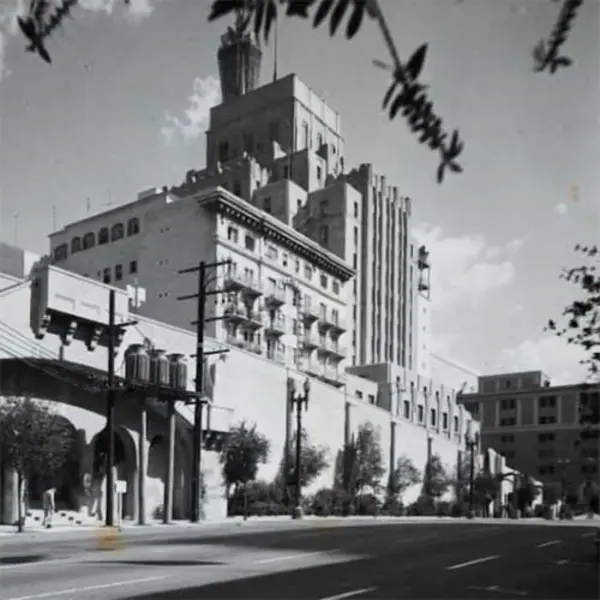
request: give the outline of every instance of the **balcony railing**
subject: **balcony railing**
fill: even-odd
[[[336,340],[332,340],[328,338],[320,339],[318,351],[319,353],[329,357],[334,360],[341,360],[347,357],[347,348],[341,344]]]
[[[286,290],[282,289],[269,289],[265,294],[264,302],[267,307],[272,308],[277,308],[285,304],[286,300]]]
[[[305,331],[300,337],[300,342],[302,346],[305,350],[313,350],[319,346],[319,337],[313,332],[309,331]]]
[[[305,303],[301,310],[302,315],[306,323],[312,323],[317,320],[318,320],[319,316],[319,311],[316,307],[312,307],[310,303]]]
[[[265,334],[276,336],[284,335],[286,331],[286,322],[284,317],[278,315],[270,319],[268,319],[265,324]]]
[[[233,323],[242,324],[242,326],[252,329],[257,329],[263,326],[263,317],[261,313],[257,311],[249,311],[245,306],[236,304],[230,304],[225,307],[223,313],[225,320]]]
[[[248,341],[236,336],[232,334],[228,334],[226,337],[226,343],[238,348],[257,354],[262,354],[263,352],[262,346],[256,342],[252,341]]]
[[[227,271],[224,276],[223,287],[224,291],[241,291],[251,295],[257,296],[262,294],[262,286],[258,278],[247,274],[241,274],[234,271]]]
[[[332,332],[339,334],[347,331],[347,326],[346,322],[344,318],[338,314],[339,315],[333,315],[328,319],[331,323],[331,328]]]
[[[282,349],[269,348],[268,346],[266,355],[268,359],[272,360],[280,364],[285,364],[285,353]]]

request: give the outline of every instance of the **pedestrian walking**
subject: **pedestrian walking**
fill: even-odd
[[[44,515],[43,519],[42,526],[46,528],[52,528],[52,518],[55,511],[55,498],[56,490],[54,487],[50,487],[43,492],[43,505]]]

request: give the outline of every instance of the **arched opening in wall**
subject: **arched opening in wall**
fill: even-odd
[[[127,484],[127,490],[123,497],[121,509],[121,518],[132,518],[135,513],[135,499],[134,490],[136,470],[136,457],[135,444],[129,433],[121,427],[117,427],[114,436],[114,464],[116,480],[124,480]],[[92,476],[93,485],[97,488],[105,486],[107,467],[109,435],[107,428],[98,433],[93,443],[93,453]],[[105,502],[104,497],[101,502]]]
[[[65,417],[59,416],[65,428],[66,436],[60,441],[66,445],[66,454],[62,463],[55,470],[45,469],[43,471],[30,473],[27,485],[27,504],[29,508],[38,509],[42,508],[42,496],[44,491],[51,487],[56,487],[56,510],[78,510],[82,491],[81,486],[81,472],[82,438],[85,439],[85,432],[76,429],[74,425]]]
[[[167,445],[164,436],[158,434],[153,437],[151,441],[148,456],[147,476],[151,478],[155,478],[163,481],[166,468],[166,459]]]
[[[179,439],[176,445],[175,453],[173,507],[174,505],[174,519],[181,519],[187,518],[189,514],[190,503],[189,475],[191,467],[189,459],[191,452],[184,440]]]

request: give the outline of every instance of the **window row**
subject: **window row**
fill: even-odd
[[[103,245],[120,240],[125,237],[126,232],[128,237],[140,234],[140,224],[139,219],[134,217],[127,222],[127,230],[122,223],[116,223],[110,228],[104,227],[99,230],[97,235],[93,232],[88,232],[82,237],[76,236],[71,239],[70,246],[70,253],[73,254],[93,248],[97,245]],[[54,249],[54,259],[58,261],[67,259],[69,252],[69,244],[65,243],[58,246]]]
[[[266,258],[272,261],[281,261],[282,266],[286,268],[290,268],[290,258],[288,252],[280,252],[280,249],[271,244],[267,244],[265,251]],[[227,230],[227,241],[237,244],[241,242],[239,229],[233,226],[229,226]],[[257,247],[257,242],[255,237],[249,234],[245,234],[243,240],[244,248],[251,252],[255,252]],[[308,263],[304,263],[304,277],[307,281],[311,281],[315,270],[313,266]],[[321,273],[319,282],[322,288],[327,290],[329,287],[330,280],[326,274]],[[335,279],[331,279],[331,288],[334,294],[339,295],[341,289],[340,282]],[[301,261],[294,257],[294,270],[296,274],[300,274],[301,270]]]
[[[113,279],[113,271],[110,267],[106,267],[100,272],[99,270],[98,274],[104,284],[110,284]],[[122,280],[124,275],[124,268],[122,264],[117,264],[114,268],[114,281],[118,282]],[[134,260],[129,262],[129,274],[135,275],[138,271],[138,266],[137,261]]]

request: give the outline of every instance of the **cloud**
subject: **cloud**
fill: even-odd
[[[553,210],[558,215],[562,216],[567,214],[568,212],[568,208],[567,204],[563,203],[559,203],[561,204],[556,205]]]
[[[515,347],[502,350],[498,359],[489,372],[510,372],[532,370],[541,370],[551,377],[553,385],[569,384],[583,382],[587,377],[587,367],[578,363],[586,357],[585,351],[580,347],[569,344],[564,340],[555,336],[549,336],[535,340],[525,340]]]
[[[193,92],[189,99],[189,105],[183,112],[183,117],[177,117],[167,112],[165,116],[165,123],[161,129],[161,134],[167,143],[172,143],[182,137],[184,142],[192,141],[198,138],[208,127],[211,108],[221,102],[221,92],[219,79],[211,75],[205,78],[199,77],[195,78],[193,84]]]
[[[484,236],[479,235],[451,236],[445,237],[440,227],[425,224],[416,228],[414,233],[421,243],[425,244],[431,254],[432,274],[432,302],[436,309],[446,311],[466,302],[472,305],[479,303],[484,295],[512,283],[515,275],[515,266],[511,259],[523,246],[525,239],[515,239],[502,246],[490,246]]]
[[[84,9],[93,12],[103,12],[107,14],[111,14],[115,8],[124,6],[124,0],[79,0],[79,5]],[[135,17],[143,17],[147,16],[153,12],[155,5],[159,0],[130,0],[127,11],[131,15]]]
[[[4,79],[9,76],[11,71],[6,68],[6,49],[9,39],[17,33],[18,29],[18,25],[16,19],[17,15],[23,14],[25,6],[25,0],[15,0],[12,2],[0,2],[0,82]]]
[[[12,72],[6,68],[6,48],[8,43],[19,31],[16,17],[27,13],[28,0],[0,0],[0,82]],[[124,0],[79,0],[79,7],[91,12],[103,12],[110,15],[116,7],[124,7]],[[152,13],[156,4],[163,0],[131,0],[126,13],[137,20],[146,17]],[[56,6],[58,0],[51,0]]]

